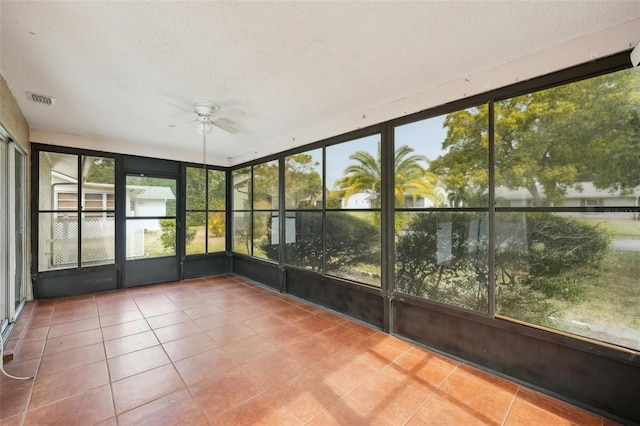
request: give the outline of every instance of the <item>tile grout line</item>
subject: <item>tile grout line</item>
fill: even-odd
[[[216,420],[208,417],[201,402],[196,399],[189,384],[188,385],[176,367],[175,362],[180,361],[187,358],[181,358],[175,361],[170,356],[163,344],[155,333],[164,328],[152,329],[150,319],[158,316],[170,314],[170,313],[155,315],[148,317],[142,314],[142,317],[149,328],[153,333],[158,345],[160,345],[164,354],[168,359],[173,370],[179,377],[181,382],[184,387],[159,396],[150,401],[147,401],[135,407],[128,409],[122,413],[117,413],[115,401],[115,397],[113,385],[113,379],[107,357],[106,344],[104,332],[105,327],[103,327],[100,315],[98,309],[98,323],[100,328],[100,332],[102,347],[109,383],[110,394],[113,407],[113,416],[103,420],[113,420],[118,423],[118,416],[130,412],[167,396],[185,389],[201,415],[207,420],[208,424],[213,424]],[[254,400],[262,395],[266,395],[278,403],[279,407],[283,408],[286,413],[299,424],[306,424],[312,422],[320,416],[326,415],[328,410],[340,403],[345,403],[345,399],[366,384],[369,383],[381,374],[385,375],[394,363],[404,356],[411,352],[412,348],[419,348],[421,347],[411,343],[409,348],[402,351],[381,368],[353,389],[342,395],[335,401],[327,406],[322,406],[320,411],[307,420],[303,421],[299,420],[279,399],[275,397],[270,388],[258,381],[254,374],[248,371],[249,376],[262,388],[261,392],[225,410],[221,415],[230,412],[240,406]],[[20,416],[19,424],[25,424],[30,410],[31,400],[34,394],[35,384],[35,380],[40,370],[52,323],[55,313],[60,309],[65,311],[63,316],[67,316],[67,306],[72,310],[72,303],[60,305],[55,301],[52,308],[47,333],[47,338],[45,336],[41,354],[37,361],[36,369],[33,381],[30,387],[28,396],[24,410],[21,414],[16,414],[16,420]],[[472,366],[463,362],[459,362],[440,382],[407,418],[402,424],[406,424],[416,417],[417,413],[424,408],[427,403],[433,399],[435,394],[446,384],[457,371],[464,371],[464,365]],[[36,299],[33,308],[29,309],[28,316],[24,325],[18,337],[16,347],[21,347],[27,336],[28,327],[32,322],[37,311],[38,302]],[[516,383],[516,387],[500,426],[506,426],[509,422],[509,417],[514,408],[520,394],[526,388]],[[178,312],[189,317],[191,321],[195,321],[185,314],[185,310],[176,304],[179,298],[175,300],[171,295],[178,297],[179,292],[173,293],[170,291],[175,287],[167,287],[160,290],[156,293],[149,293],[149,295],[161,295],[169,299],[170,302],[178,307]],[[236,297],[251,303],[256,303],[260,299],[253,294],[242,291],[237,292],[231,291],[229,292]],[[243,320],[237,320],[237,323],[243,324],[253,330],[255,334],[269,341],[262,333],[267,333],[269,329],[260,332],[252,328],[244,322],[251,321],[254,317]],[[305,370],[281,383],[284,383],[297,377],[309,371],[314,371],[314,368],[323,361],[310,366],[305,365]],[[209,298],[207,291],[200,294],[200,290],[204,290],[204,287],[193,287],[193,291],[197,293],[198,297]],[[220,287],[220,289],[234,289],[245,284],[234,280],[232,285]],[[413,387],[408,377],[401,380],[396,379],[400,384]],[[206,333],[208,332],[198,327],[219,349],[223,347]],[[131,292],[127,294],[135,304],[139,312],[142,312],[138,303]],[[348,318],[345,323],[334,324],[330,329],[341,326],[348,322],[359,323]],[[599,425],[605,425],[605,417],[600,414]],[[343,347],[341,350],[326,358],[332,357],[349,349]],[[481,378],[471,377],[467,379],[477,382],[482,382]],[[286,320],[286,325],[293,325],[301,320],[297,320],[293,322]],[[180,287],[176,287],[177,291],[191,286],[184,284]],[[93,300],[97,310],[98,299],[95,295]],[[290,306],[305,310],[303,307],[290,303]],[[319,316],[318,312],[307,311],[313,316]],[[323,330],[322,332],[312,334],[317,337],[328,330]],[[329,309],[320,308],[324,312],[334,313]],[[369,416],[362,415],[358,418],[365,419],[370,419]],[[280,351],[285,349],[272,342]],[[377,417],[386,421],[386,417],[377,415]],[[363,340],[369,339],[373,336],[364,336]],[[287,303],[289,298],[284,299],[279,299]],[[146,293],[142,292],[138,295],[146,296]],[[148,301],[140,299],[144,305]],[[214,282],[208,281],[209,284],[217,285]],[[245,286],[248,288],[253,289],[253,286]],[[485,372],[490,375],[494,376],[491,372]],[[71,395],[61,400],[75,396]],[[274,312],[268,311],[269,316]],[[69,323],[77,320],[65,321]],[[279,292],[272,295],[277,296]],[[165,325],[167,327],[175,324]],[[387,336],[395,337],[392,334]],[[193,354],[189,356],[194,356],[198,354]],[[33,410],[41,408],[37,407]],[[271,292],[266,293],[271,295]]]
[[[149,317],[145,316],[140,307],[133,297],[132,298],[134,302],[143,316],[144,319],[158,342],[158,344],[162,349],[163,352],[167,357],[172,367],[184,385],[184,389],[188,392],[192,400],[198,408],[199,411],[202,415],[207,421],[209,425],[212,425],[211,421],[204,410],[202,405],[194,395],[191,388],[179,372],[175,365],[175,361],[170,357],[165,348],[163,344],[158,337],[155,332],[148,320]],[[167,394],[154,399],[154,400],[145,402],[139,406],[135,407],[121,413],[116,412],[115,417],[117,422],[118,416],[137,409],[145,405],[153,402],[179,391],[174,391]],[[185,310],[176,305],[180,311],[185,315],[190,318],[184,311]],[[203,334],[207,334],[204,330],[200,329]],[[222,348],[218,344],[214,341],[215,344],[220,348]],[[169,298],[174,305],[175,305],[175,302]],[[178,340],[181,338],[170,340],[173,341]],[[114,402],[114,412],[115,410],[115,400]],[[187,287],[189,285],[184,285]],[[194,319],[189,319],[192,321]]]
[[[193,393],[191,388],[179,371],[175,365],[175,361],[170,357],[165,348],[163,344],[157,336],[155,332],[155,329],[151,328],[163,351],[169,360],[173,369],[175,370],[180,379],[184,385],[186,390],[190,396],[192,400],[197,407],[202,416],[206,419],[209,425],[213,424],[212,423],[211,419],[207,416],[203,406],[198,400]],[[182,308],[177,305],[180,310],[183,314],[190,318],[184,311]],[[199,327],[195,322],[193,323],[200,329],[202,333],[206,334],[206,332]],[[219,347],[221,347],[215,341],[213,342]],[[175,304],[173,300],[171,301]],[[151,324],[148,325],[151,327]],[[145,316],[145,320],[147,319]],[[192,319],[189,320],[193,321]],[[189,286],[185,285],[187,287]]]
[[[501,425],[505,426],[512,408],[520,392],[521,387],[519,384],[516,389],[516,391],[513,396],[510,404],[506,412],[502,422]]]
[[[26,423],[27,416],[31,405],[31,402],[35,388],[35,383],[39,373],[43,358],[51,325],[51,322],[53,318],[53,314],[57,301],[54,305],[54,309],[51,315],[51,320],[49,324],[47,332],[47,336],[45,337],[43,347],[37,363],[36,369],[33,374],[32,382],[26,404],[25,409],[23,413],[22,424]],[[28,321],[27,322],[19,339],[18,345],[20,345],[23,343],[24,335],[26,334],[27,328],[31,322],[35,313],[37,302],[36,302],[34,307],[31,309]]]
[[[413,419],[416,415],[433,397],[437,392],[458,369],[462,363],[459,362],[447,375],[438,385],[425,400],[423,403],[418,406],[416,410],[412,413],[404,424],[405,425]]]
[[[35,385],[35,381],[41,364],[42,354],[41,354],[37,363],[36,369],[33,374],[33,378],[29,379],[31,382],[31,384],[26,401],[23,412],[19,414],[22,418],[20,420],[20,425],[23,425],[26,421],[27,415],[31,401],[32,396]],[[26,321],[16,344],[16,348],[20,347],[24,343],[23,340],[27,331],[28,327],[31,322],[33,315],[35,311],[35,306],[30,310],[28,319],[24,320]],[[41,351],[44,352],[44,346]],[[15,352],[15,349],[12,351]],[[46,344],[46,337],[45,342]]]
[[[102,321],[99,308],[97,308],[98,312],[98,320],[100,328],[102,339],[102,349],[104,354],[106,367],[107,367],[107,372],[109,380],[109,390],[113,411],[113,417],[118,424],[116,406],[113,388],[113,382],[112,378],[111,369],[109,368],[109,364],[107,355],[106,350],[106,343],[104,337]]]
[[[86,392],[91,391],[98,388],[102,386],[106,386],[106,383],[102,385],[97,386],[75,394],[69,395],[65,397],[34,408],[32,410],[30,409],[31,401],[35,387],[35,377],[39,371],[42,363],[43,358],[45,358],[44,351],[46,347],[49,336],[50,329],[54,324],[52,323],[55,313],[55,309],[58,304],[56,299],[53,311],[51,315],[51,321],[49,324],[47,334],[41,355],[40,356],[36,373],[34,375],[34,383],[31,390],[29,397],[29,401],[27,405],[27,408],[24,413],[24,417],[21,424],[25,423],[29,412],[34,410],[38,410],[53,404],[69,399]],[[108,366],[106,362],[106,352],[105,355],[105,367],[107,370],[107,376],[109,380],[109,384],[110,388],[111,381]],[[77,321],[79,320],[74,320],[55,324],[56,325]],[[96,304],[96,312],[98,312],[97,306],[97,302],[95,302],[95,295],[93,299]],[[52,355],[53,356],[60,354],[62,354],[67,351],[62,351],[62,352]],[[87,364],[88,365],[99,363],[101,361],[96,361],[95,363]],[[104,341],[102,338],[103,348],[104,352]],[[32,313],[35,312],[35,306],[33,310],[32,308]],[[33,317],[29,317],[29,324],[32,318]],[[105,421],[109,419],[109,418],[101,420],[101,421]],[[109,393],[112,395],[111,388]],[[99,319],[98,315],[98,322],[100,325]],[[90,345],[85,345],[85,347]],[[115,414],[115,408],[114,411]]]

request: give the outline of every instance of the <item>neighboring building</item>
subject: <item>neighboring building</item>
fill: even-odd
[[[158,186],[137,186],[127,185],[126,210],[129,216],[142,217],[161,217],[167,215],[167,202],[170,200],[175,200],[175,196],[170,188]],[[135,221],[147,231],[160,231],[160,226],[157,219]]]
[[[375,203],[378,198],[378,194],[367,192],[363,192],[361,193],[357,193],[348,198],[342,198],[341,203],[341,208],[346,209],[365,209],[376,208]],[[404,203],[403,207],[408,208],[429,208],[437,206],[431,199],[419,195],[414,197],[413,195],[407,192],[403,194],[404,198]],[[444,199],[444,192],[438,188],[436,191],[438,192],[438,196]]]
[[[378,197],[378,195],[374,193],[370,192],[363,192],[354,194],[347,198],[342,198],[341,203],[341,208],[346,209],[370,209],[374,207],[375,201]]]
[[[614,191],[607,189],[597,189],[592,182],[581,182],[567,189],[565,196],[561,203],[556,203],[554,207],[615,207],[632,205],[639,206],[640,187],[635,188],[627,191]],[[495,197],[497,206],[502,207],[533,207],[533,196],[529,191],[523,188],[515,190],[511,190],[505,187],[496,187]],[[611,219],[614,213],[604,212],[556,212],[555,214],[562,216],[593,218],[607,218]],[[617,219],[636,219],[636,213],[615,213]],[[542,197],[545,195],[542,187],[538,184],[538,190]]]

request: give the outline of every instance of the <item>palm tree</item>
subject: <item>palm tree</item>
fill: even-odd
[[[414,149],[404,145],[396,149],[394,161],[395,179],[394,193],[396,207],[406,207],[406,194],[413,196],[414,201],[420,196],[429,199],[435,203],[442,203],[442,196],[435,190],[439,179],[435,174],[426,170],[420,163],[429,161],[422,155],[412,154]],[[345,200],[357,193],[368,193],[376,195],[374,207],[380,207],[381,183],[382,179],[381,166],[381,143],[378,141],[378,148],[377,159],[367,152],[357,151],[349,157],[356,162],[348,166],[344,171],[344,177],[337,182],[338,187],[345,190],[344,196]]]

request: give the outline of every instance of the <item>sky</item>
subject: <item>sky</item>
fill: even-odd
[[[447,130],[442,127],[446,116],[443,115],[400,126],[395,128],[395,141],[396,147],[406,145],[414,149],[415,154],[424,156],[429,160],[435,159],[446,152],[442,150],[442,143],[446,137]],[[343,177],[346,168],[355,162],[348,157],[358,151],[368,152],[377,158],[377,145],[380,140],[380,134],[370,136],[326,147],[326,187],[333,189],[337,180]],[[311,155],[314,161],[318,163],[316,171],[322,175],[322,149],[318,148],[304,153]],[[422,164],[426,168],[428,164]]]
[[[415,154],[422,155],[431,160],[445,153],[441,148],[447,132],[442,126],[446,115],[443,115],[397,127],[395,131],[395,141],[396,147],[406,145],[414,149]],[[342,177],[346,167],[354,162],[348,157],[358,151],[367,151],[377,158],[377,144],[380,139],[380,134],[363,138],[327,147],[327,155],[326,180],[328,188],[334,188],[336,180]],[[314,160],[321,162],[321,150],[314,150]]]

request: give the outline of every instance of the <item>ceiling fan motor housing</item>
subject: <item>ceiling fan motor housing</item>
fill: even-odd
[[[213,114],[218,111],[219,111],[220,107],[209,101],[200,100],[195,102],[194,107],[195,111],[198,116],[209,116]]]

